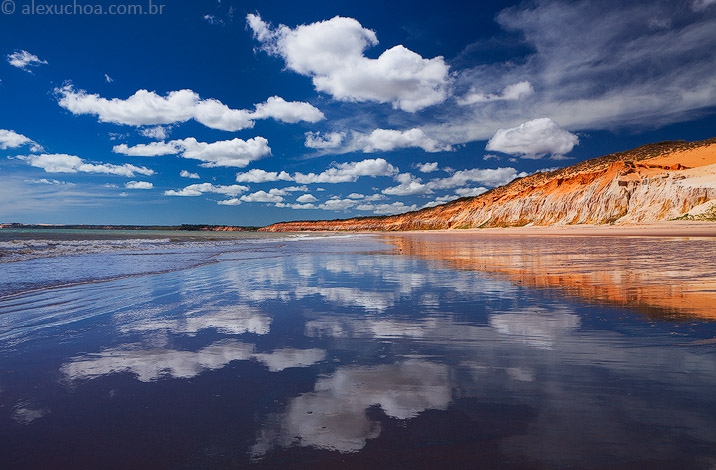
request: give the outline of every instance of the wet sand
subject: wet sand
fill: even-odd
[[[421,231],[411,231],[402,233],[436,233],[459,234],[471,234],[493,236],[507,235],[584,236],[603,236],[626,237],[642,236],[647,237],[716,237],[716,222],[680,221],[668,221],[655,223],[619,225],[592,225],[534,226],[476,229]]]
[[[652,317],[667,317],[716,319],[716,223],[671,222],[662,224],[613,226],[525,227],[520,228],[408,232],[397,235],[382,235],[386,241],[396,246],[396,253],[444,262],[455,268],[487,272],[523,286],[554,290],[557,294],[580,298],[592,302],[600,302],[633,308]]]

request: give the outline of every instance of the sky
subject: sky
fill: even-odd
[[[205,224],[258,226],[286,220],[329,219],[392,214],[441,204],[460,197],[474,196],[530,173],[572,165],[589,158],[665,140],[701,140],[716,136],[716,0],[580,1],[399,1],[152,0],[47,0],[4,0],[0,6],[0,222],[67,224]]]

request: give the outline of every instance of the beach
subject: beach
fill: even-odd
[[[266,234],[190,235],[86,233],[51,237],[34,231],[2,246],[21,258],[4,262],[0,313],[0,464],[4,468],[395,468],[712,468],[716,461],[716,397],[716,323],[713,316],[716,249],[713,226],[681,222],[667,226],[532,228],[366,234]]]

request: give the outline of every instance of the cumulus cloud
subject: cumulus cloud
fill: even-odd
[[[164,192],[164,195],[171,196],[177,196],[194,197],[203,195],[205,193],[214,193],[234,197],[248,190],[248,186],[236,185],[214,185],[210,183],[199,183],[190,185],[180,190],[168,190]]]
[[[311,123],[315,123],[325,119],[324,113],[308,103],[302,102],[287,102],[282,97],[274,96],[267,99],[266,103],[257,104],[255,110],[251,115],[251,119],[262,119],[271,118],[288,123],[296,123],[304,121]]]
[[[427,185],[422,183],[420,178],[417,178],[408,173],[402,173],[395,178],[400,184],[397,186],[387,188],[382,191],[383,194],[397,196],[420,195],[429,194],[433,192]]]
[[[193,119],[210,128],[228,131],[234,131],[254,127],[254,120],[272,118],[280,121],[292,123],[303,121],[314,123],[324,119],[323,113],[308,103],[298,102],[288,102],[277,96],[271,97],[264,103],[257,104],[254,111],[239,109],[232,109],[216,99],[202,99],[196,92],[186,89],[170,92],[165,96],[161,96],[154,92],[141,89],[125,100],[116,98],[108,99],[101,97],[97,94],[90,94],[83,90],[76,90],[70,83],[63,87],[55,89],[59,105],[76,115],[96,115],[100,122],[137,126],[146,126],[165,125],[185,122]]]
[[[48,62],[44,60],[39,59],[39,57],[24,50],[21,50],[7,55],[7,60],[9,64],[22,70],[27,72],[32,73],[30,67],[36,67],[40,65],[48,64]]]
[[[188,178],[193,179],[200,179],[200,177],[197,173],[193,173],[186,170],[182,170],[180,173],[180,177]]]
[[[318,200],[316,197],[310,194],[303,194],[296,199],[296,201],[303,204],[317,202]]]
[[[18,159],[25,161],[33,167],[41,168],[49,173],[93,173],[110,174],[128,177],[132,177],[138,174],[149,176],[153,175],[154,171],[145,167],[140,167],[130,164],[118,165],[103,163],[89,163],[77,156],[64,154],[42,154],[40,155],[17,156]]]
[[[353,207],[359,203],[355,200],[349,199],[342,199],[338,197],[334,197],[317,206],[322,210],[335,211],[344,211]]]
[[[424,150],[427,152],[433,152],[448,151],[452,148],[448,145],[443,145],[427,136],[424,131],[418,128],[414,128],[406,131],[402,131],[386,129],[375,129],[369,135],[358,138],[364,152],[391,151],[396,149],[416,147]]]
[[[150,182],[138,181],[131,181],[127,183],[126,182],[125,187],[128,189],[152,189],[154,185]]]
[[[355,19],[337,16],[329,20],[299,26],[293,29],[284,25],[274,28],[255,14],[248,14],[247,24],[265,51],[284,60],[288,69],[312,78],[316,90],[327,93],[341,101],[391,103],[394,108],[413,112],[444,101],[447,95],[448,78],[448,67],[441,56],[428,60],[401,45],[395,46],[385,51],[375,60],[364,56],[365,50],[378,44],[378,39],[374,32],[365,28]]]
[[[199,142],[194,138],[189,138],[164,142],[154,142],[147,144],[140,144],[130,147],[125,144],[121,144],[113,147],[115,153],[133,156],[156,156],[177,154],[185,158],[203,161],[202,167],[245,167],[251,162],[271,154],[271,150],[266,139],[262,137],[255,137],[247,140],[236,138],[231,140],[219,141],[211,143]]]
[[[286,181],[292,181],[291,177],[286,171],[276,172],[270,172],[260,169],[252,169],[247,172],[241,173],[237,173],[236,178],[236,182],[243,183],[260,183],[277,181],[281,180]]]
[[[293,176],[293,180],[301,184],[324,183],[333,183],[354,182],[363,176],[377,177],[380,176],[392,176],[398,172],[397,168],[387,162],[385,159],[379,158],[375,159],[367,159],[357,162],[353,162],[337,164],[319,174],[311,173],[305,174],[296,172]]]
[[[489,141],[485,149],[491,151],[497,151],[513,155],[519,155],[525,158],[540,158],[548,154],[559,156],[569,153],[578,142],[577,136],[563,129],[550,118],[540,118],[525,122],[516,127],[507,129],[499,129]]]
[[[325,150],[326,149],[334,149],[340,147],[345,137],[345,133],[339,132],[333,132],[325,134],[318,132],[308,132],[304,134],[306,138],[305,142],[305,146],[309,148]]]
[[[435,179],[426,183],[427,187],[431,189],[449,189],[469,186],[472,183],[484,184],[493,187],[500,186],[508,183],[516,178],[527,176],[526,172],[519,172],[515,169],[510,167],[505,168],[489,169],[469,169],[457,171],[448,177]]]
[[[425,173],[430,173],[438,170],[438,163],[436,162],[431,162],[427,163],[419,163],[415,164],[415,166],[420,172]]]
[[[43,150],[42,146],[25,136],[10,130],[0,129],[0,149],[5,150],[11,148],[17,148],[22,146],[29,145],[32,152],[39,152]]]
[[[276,189],[272,189],[268,192],[262,190],[249,194],[241,196],[240,201],[245,202],[276,203],[284,201],[283,195],[285,194],[280,190]]]
[[[184,149],[181,154],[184,158],[195,159],[204,162],[201,166],[212,167],[245,167],[251,162],[271,154],[271,150],[268,145],[268,141],[262,137],[255,137],[245,140],[236,138],[231,140],[210,143],[198,142],[193,138],[184,139],[183,144]]]

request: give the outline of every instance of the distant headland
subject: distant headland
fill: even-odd
[[[260,227],[248,226],[205,225],[199,224],[187,224],[167,226],[135,225],[113,225],[61,224],[57,225],[53,224],[33,224],[11,223],[1,223],[0,229],[57,229],[80,230],[118,230],[133,231],[137,230],[150,231],[203,231],[226,232],[242,232],[257,231]]]

